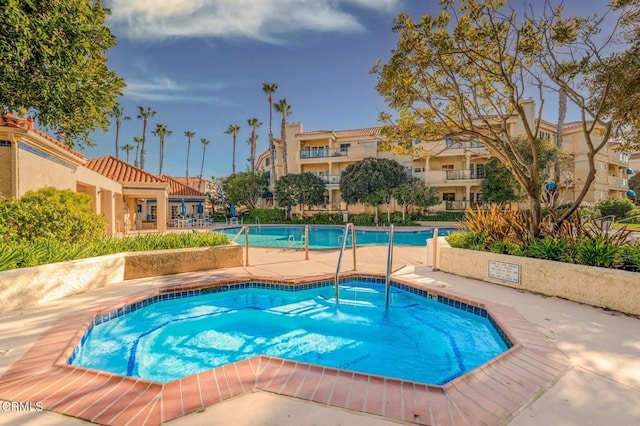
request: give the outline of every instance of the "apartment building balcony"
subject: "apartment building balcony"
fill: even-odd
[[[445,201],[445,209],[448,211],[463,211],[467,209],[467,207],[471,207],[473,210],[478,208],[482,209],[486,209],[490,208],[490,204],[483,202],[474,202],[461,200],[459,201]]]
[[[347,152],[343,151],[338,148],[329,148],[320,147],[316,148],[305,150],[300,151],[300,159],[310,159],[332,157],[336,157],[347,156]]]
[[[329,159],[333,161],[358,161],[368,157],[376,157],[377,153],[377,147],[375,143],[365,143],[367,144],[353,145],[347,148],[310,147],[301,149],[299,156],[300,160]]]
[[[626,190],[628,187],[628,179],[616,177],[614,176],[609,176],[608,179],[608,183],[611,188],[616,189]]]
[[[625,153],[615,152],[610,152],[609,155],[609,160],[615,163],[621,164],[625,166],[628,166],[629,162],[629,155]]]
[[[484,171],[479,171],[475,169],[461,169],[459,170],[426,171],[424,174],[425,181],[431,184],[448,184],[446,183],[460,184],[460,181],[473,181],[467,183],[475,184],[479,184],[484,177]]]
[[[326,185],[338,185],[340,181],[340,175],[324,175],[322,176],[318,176],[323,182]]]

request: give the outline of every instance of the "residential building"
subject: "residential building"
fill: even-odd
[[[176,211],[180,212],[183,201],[188,212],[197,212],[197,206],[205,201],[206,195],[164,176],[156,176],[111,156],[88,160],[80,153],[35,128],[34,119],[18,117],[12,114],[0,115],[0,196],[19,198],[29,191],[49,186],[88,194],[91,198],[92,211],[105,217],[105,234],[114,235],[142,229],[155,229],[161,232],[166,230]]]
[[[288,164],[288,173],[300,173],[309,172],[321,178],[326,184],[325,205],[319,209],[334,212],[348,210],[354,213],[371,210],[362,205],[347,205],[341,200],[339,186],[341,172],[349,165],[368,157],[391,158],[402,164],[411,175],[418,177],[437,189],[441,203],[432,209],[438,211],[462,211],[469,206],[484,205],[481,188],[485,165],[491,158],[490,152],[481,144],[474,141],[458,141],[448,138],[426,144],[421,156],[401,155],[380,150],[382,136],[378,127],[349,130],[325,130],[305,132],[301,123],[289,123],[286,128]],[[595,180],[585,198],[584,202],[595,202],[602,199],[626,197],[628,188],[629,155],[617,151],[619,144],[611,141],[595,156],[596,172]],[[585,181],[588,173],[587,148],[580,126],[575,123],[567,123],[563,128],[563,149],[566,159],[561,166],[560,187],[563,202],[570,202],[582,188],[581,182]],[[540,136],[555,142],[558,129],[556,125],[543,120],[538,120]],[[266,171],[270,176],[271,164],[271,154],[267,151],[258,156],[257,169]],[[507,123],[509,133],[513,136],[524,133],[522,123],[515,117]],[[278,177],[282,176],[282,143],[277,139],[276,148],[276,168]],[[532,100],[524,105],[530,122],[535,122],[535,106]],[[594,135],[594,144],[602,136]]]

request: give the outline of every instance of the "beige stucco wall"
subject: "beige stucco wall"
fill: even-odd
[[[0,195],[6,197],[12,196],[12,164],[11,159],[12,151],[12,147],[0,146]]]
[[[124,253],[45,265],[8,271],[0,272],[0,313],[24,308],[70,295],[120,282],[127,279],[219,268],[241,266],[243,261],[242,247],[238,245],[132,253]]]
[[[579,265],[544,260],[453,248],[448,245],[443,237],[437,242],[440,249],[438,268],[443,271],[515,288],[532,291],[631,314],[640,315],[640,273]],[[519,265],[520,269],[520,283],[516,284],[488,276],[489,260]]]

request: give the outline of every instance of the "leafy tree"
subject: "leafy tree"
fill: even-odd
[[[317,206],[324,204],[324,195],[325,189],[324,182],[319,177],[309,173],[304,173],[300,174],[288,174],[281,177],[276,183],[274,193],[279,205],[287,209],[287,217],[290,217],[291,208],[297,205]]]
[[[118,103],[112,107],[111,112],[108,114],[115,119],[116,128],[115,145],[116,158],[119,158],[119,134],[122,122],[132,118],[128,116],[124,116],[124,110]]]
[[[287,116],[292,115],[291,106],[287,101],[286,98],[283,98],[274,105],[276,111],[282,114],[281,129],[282,158],[283,164],[283,175],[288,175],[287,152],[286,129],[287,121]],[[272,154],[272,163],[274,163],[274,159]]]
[[[110,12],[98,2],[87,0],[51,1],[24,1],[11,0],[2,2],[0,9],[0,75],[0,110],[25,114],[29,111],[33,112],[40,124],[53,130],[70,146],[94,145],[88,135],[99,127],[106,132],[109,122],[107,114],[113,108],[125,85],[124,80],[106,66],[106,54],[116,43],[115,37],[105,25],[105,16]]]
[[[159,137],[160,148],[159,155],[159,175],[162,175],[163,162],[164,158],[164,153],[165,137],[170,136],[173,132],[167,128],[166,124],[156,123],[156,129],[152,132],[155,136]]]
[[[104,235],[104,217],[91,212],[91,199],[89,195],[68,190],[60,190],[50,187],[46,187],[35,191],[27,191],[20,200],[9,198],[3,198],[0,202],[0,233],[3,239],[10,241],[22,241],[27,242],[41,240],[54,240],[72,243],[85,242]]]
[[[210,142],[210,140],[201,137],[200,141],[202,145],[203,150],[202,153],[202,159],[200,172],[199,176],[198,191],[202,191],[203,172],[205,161],[206,148],[207,146]]]
[[[273,141],[272,125],[273,100],[272,95],[278,90],[278,85],[274,83],[268,83],[264,82],[263,85],[263,89],[264,93],[268,95],[269,111],[269,135],[268,133],[269,140],[269,150],[271,154],[271,178],[274,183],[277,181],[277,173],[275,165],[275,149]],[[255,160],[255,155],[253,156],[254,160]]]
[[[186,184],[188,187],[190,183],[189,180],[189,162],[190,152],[191,138],[195,136],[195,133],[190,131],[184,131],[184,134],[187,138],[187,145],[188,145],[187,149],[186,170]]]
[[[497,159],[493,158],[484,166],[484,178],[481,185],[483,200],[494,203],[508,203],[514,201],[521,201],[525,198],[521,188],[511,172]]]
[[[381,203],[386,203],[387,207],[387,217],[390,222],[390,217],[389,204],[392,197],[392,191],[400,185],[408,180],[408,176],[403,166],[396,161],[390,159],[369,157],[350,165],[342,172],[340,180],[340,189],[342,198],[349,204],[361,202],[371,205],[375,205]]]
[[[407,206],[412,205],[424,208],[439,204],[440,200],[435,189],[425,184],[421,179],[414,177],[409,177],[406,181],[402,183],[392,191],[392,195],[398,203],[402,205],[402,219],[404,223],[406,220],[406,214]]]
[[[134,144],[135,142],[136,154],[134,164],[137,167],[139,167],[139,155],[140,147],[142,142],[142,138],[138,136],[134,136],[133,138]]]
[[[133,150],[134,146],[130,144],[126,144],[120,148],[126,152],[126,162],[129,163],[129,159],[130,151]]]
[[[139,113],[136,118],[143,120],[143,127],[141,143],[140,148],[140,152],[139,163],[138,161],[138,157],[136,157],[136,166],[144,169],[144,165],[146,156],[145,144],[146,140],[146,131],[148,123],[148,119],[157,113],[149,107],[145,108],[138,105]]]
[[[541,205],[544,192],[539,175],[539,157],[536,147],[540,122],[535,119],[530,96],[536,93],[539,118],[546,93],[563,90],[582,118],[581,129],[587,148],[587,174],[582,188],[576,187],[575,203],[558,218],[556,227],[572,215],[586,195],[595,177],[595,156],[607,143],[612,133],[613,123],[605,119],[604,100],[611,95],[604,89],[599,103],[592,103],[584,83],[597,67],[606,66],[601,53],[611,39],[603,36],[601,23],[597,17],[586,18],[564,17],[562,7],[553,7],[547,2],[543,3],[544,14],[534,17],[535,7],[528,8],[520,15],[504,1],[451,0],[442,2],[442,12],[436,16],[424,15],[417,23],[407,13],[401,13],[394,21],[394,31],[400,36],[397,46],[387,64],[377,63],[372,70],[379,78],[377,89],[391,107],[400,112],[394,122],[389,113],[381,113],[381,119],[387,124],[382,128],[389,141],[404,141],[398,149],[409,149],[413,140],[433,141],[448,137],[457,140],[476,140],[487,148],[513,175],[526,194],[531,214],[529,233],[538,235],[541,224]],[[519,132],[527,142],[530,161],[525,160],[515,147],[510,127],[514,118],[521,124]],[[605,88],[613,79],[606,75],[602,83]]]
[[[229,203],[246,205],[249,208],[256,208],[261,197],[268,189],[268,180],[265,173],[258,173],[249,171],[236,174],[222,179],[222,188],[227,200]]]
[[[236,124],[237,125],[229,125],[229,126],[225,132],[225,134],[231,134],[233,143],[232,144],[232,174],[236,174],[236,166],[235,162],[236,152],[236,144],[237,134],[238,134],[240,130],[240,126]]]
[[[248,160],[250,164],[250,171],[253,172],[255,171],[255,164],[257,144],[258,136],[256,130],[263,124],[256,118],[251,118],[247,120],[247,124],[251,127],[251,132],[250,137],[247,142],[250,146],[250,156]],[[275,182],[275,173],[272,178]]]

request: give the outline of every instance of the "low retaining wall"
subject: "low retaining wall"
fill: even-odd
[[[439,238],[438,243],[439,250],[436,267],[442,271],[514,288],[529,290],[551,296],[555,296],[574,301],[636,315],[640,315],[640,273],[581,265],[576,265],[554,261],[453,248],[443,238]]]
[[[0,313],[24,308],[96,288],[102,287],[129,279],[221,268],[242,266],[243,262],[242,245],[224,246],[123,253],[32,267],[0,272]]]

